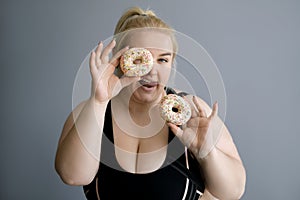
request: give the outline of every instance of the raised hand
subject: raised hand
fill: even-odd
[[[171,129],[184,145],[188,147],[192,151],[194,155],[198,156],[201,158],[203,154],[202,150],[205,145],[207,149],[210,148],[214,145],[214,141],[209,141],[209,137],[217,133],[213,133],[216,131],[220,131],[221,126],[220,125],[220,121],[217,116],[218,110],[218,105],[216,102],[213,106],[211,114],[208,117],[204,108],[200,104],[199,100],[193,95],[193,102],[195,106],[191,106],[192,108],[192,115],[190,120],[181,128],[171,123],[167,123]],[[208,144],[208,142],[211,143],[212,144]]]
[[[128,47],[123,48],[118,52],[109,60],[109,55],[112,51],[116,44],[115,40],[112,40],[104,49],[102,44],[104,43],[100,42],[95,50],[91,52],[89,63],[90,67],[90,71],[92,79],[92,90],[91,97],[95,99],[99,103],[104,103],[108,101],[119,93],[121,89],[138,80],[138,77],[124,77],[120,78],[114,74],[115,68],[119,65],[119,61],[121,56],[128,48]]]

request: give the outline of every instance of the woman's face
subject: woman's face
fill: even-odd
[[[160,99],[164,91],[164,87],[169,79],[174,54],[172,41],[169,35],[167,33],[151,30],[153,31],[139,31],[131,33],[127,41],[127,45],[131,48],[135,47],[144,48],[148,49],[152,54],[154,62],[152,70],[147,74],[142,77],[140,81],[130,85],[128,89],[132,92],[132,100],[143,103],[149,103],[154,102]]]

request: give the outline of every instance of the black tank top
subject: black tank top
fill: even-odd
[[[114,140],[112,130],[111,106],[109,102],[106,110],[101,149],[101,160],[98,172],[92,182],[88,185],[83,186],[85,195],[88,200],[140,200],[179,200],[183,199],[188,200],[197,200],[202,192],[203,193],[205,187],[202,174],[200,172],[199,164],[193,157],[191,154],[174,135],[169,128],[169,131],[167,156],[161,168],[153,172],[144,174],[136,174],[124,171],[117,162],[115,157]],[[176,93],[175,91],[167,87],[166,90],[167,94]],[[181,93],[180,95],[185,95],[185,93]]]

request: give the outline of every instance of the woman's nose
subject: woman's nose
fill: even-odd
[[[156,75],[157,74],[158,64],[154,62],[151,70],[149,73],[151,75]]]

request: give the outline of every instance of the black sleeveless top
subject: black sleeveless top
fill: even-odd
[[[203,178],[198,163],[191,154],[174,135],[169,128],[169,134],[167,152],[166,158],[161,168],[153,172],[144,174],[136,174],[124,171],[118,163],[115,157],[114,141],[112,129],[111,107],[109,102],[106,110],[101,148],[101,159],[98,172],[92,182],[88,185],[83,186],[85,195],[88,200],[122,200],[120,199],[129,200],[179,200],[183,199],[188,200],[198,200],[199,196],[203,193],[205,187]],[[167,88],[166,89],[167,94],[176,93],[173,89]],[[180,95],[185,95],[185,93],[181,93]]]

